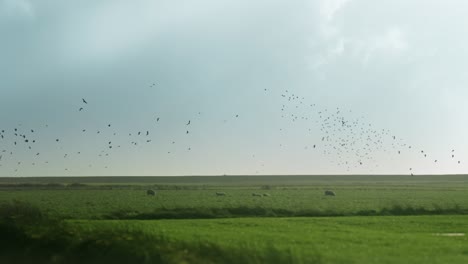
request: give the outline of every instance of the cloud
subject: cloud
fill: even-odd
[[[322,0],[314,7],[318,9],[318,30],[316,36],[314,47],[316,52],[312,59],[311,68],[315,71],[320,71],[325,69],[329,65],[335,63],[339,63],[338,58],[345,57],[352,60],[356,63],[366,66],[373,59],[378,57],[383,58],[396,55],[401,54],[408,50],[410,46],[404,30],[401,26],[376,22],[370,26],[361,27],[360,21],[374,20],[373,14],[364,13],[358,20],[354,15],[355,10],[363,10],[359,2],[348,0]]]
[[[13,17],[17,17],[30,18],[34,17],[35,13],[33,5],[27,0],[0,0],[0,16]]]
[[[406,38],[404,32],[400,28],[396,27],[392,27],[387,30],[383,33],[378,35],[370,36],[369,38],[362,40],[355,40],[355,45],[357,50],[361,52],[361,55],[363,64],[367,64],[372,58],[374,56],[378,54],[389,55],[396,55],[400,53],[404,52],[409,49],[409,44]]]
[[[349,2],[352,0],[322,0],[319,5],[320,13],[321,17],[326,21],[332,21],[336,13],[342,8]]]

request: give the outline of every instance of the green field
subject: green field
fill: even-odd
[[[82,233],[108,229],[113,232],[124,233],[129,230],[140,230],[148,235],[163,236],[176,240],[189,241],[194,243],[213,242],[223,248],[236,251],[248,250],[268,254],[269,249],[274,248],[287,254],[287,259],[292,259],[299,263],[468,263],[468,239],[463,236],[440,236],[452,234],[468,233],[468,216],[391,216],[387,217],[359,217],[287,218],[256,218],[201,220],[118,221],[97,221],[73,222],[73,226]]]
[[[9,230],[16,230],[11,240],[9,252],[18,252],[10,256],[4,251],[5,261],[28,261],[18,257],[21,247],[35,257],[35,263],[73,263],[91,263],[94,258],[98,263],[125,263],[129,260],[146,263],[468,263],[468,241],[465,235],[468,231],[468,177],[463,175],[407,176],[388,176],[268,176],[178,177],[150,177],[32,178],[0,178],[0,215],[4,224],[3,237],[7,237]],[[146,196],[146,189],[156,189],[157,196]],[[334,190],[336,197],[324,196],[324,190]],[[217,196],[215,192],[224,192],[227,196]],[[270,195],[259,197],[251,195],[253,193]],[[16,247],[15,242],[18,237],[23,237]],[[83,256],[82,261],[77,260],[77,255]],[[92,250],[100,247],[98,252]]]

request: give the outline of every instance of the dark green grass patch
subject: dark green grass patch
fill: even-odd
[[[134,228],[125,229],[119,228],[110,228],[93,229],[90,233],[84,229],[75,227],[72,223],[68,223],[55,219],[51,219],[44,215],[36,208],[30,205],[19,202],[0,205],[0,263],[139,263],[300,263],[291,252],[279,250],[274,247],[269,247],[261,253],[244,246],[233,248],[222,247],[209,241],[199,242],[167,239],[162,233],[157,235],[148,233]]]

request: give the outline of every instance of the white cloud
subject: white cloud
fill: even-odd
[[[362,51],[363,55],[363,63],[367,64],[372,57],[376,54],[395,55],[405,51],[409,48],[409,45],[404,34],[402,30],[396,27],[394,27],[389,29],[382,34],[370,37],[362,41],[356,40],[357,49]]]
[[[410,46],[403,28],[393,25],[375,25],[363,28],[359,27],[360,23],[346,20],[352,18],[353,9],[347,9],[351,4],[358,3],[351,0],[322,0],[314,7],[318,9],[318,25],[317,38],[313,39],[314,47],[319,47],[316,54],[312,58],[313,62],[311,64],[314,71],[321,70],[336,61],[341,57],[347,56],[366,66],[373,58],[381,58],[393,56],[403,53],[408,50]]]
[[[17,16],[31,18],[35,14],[33,5],[27,0],[0,0],[0,15],[3,15],[9,17],[19,17]]]
[[[342,8],[349,2],[352,0],[322,0],[319,5],[321,18],[328,22],[333,20],[336,13]]]

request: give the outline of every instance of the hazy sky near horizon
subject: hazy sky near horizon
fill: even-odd
[[[468,168],[468,51],[467,2],[460,0],[326,0],[309,1],[263,0],[165,0],[105,1],[0,0],[0,131],[5,129],[0,144],[0,176],[120,175],[303,174],[325,174],[466,173]],[[13,128],[37,143],[20,144]],[[369,141],[369,132],[386,131],[384,136]],[[353,128],[340,127],[332,118],[341,118]]]

